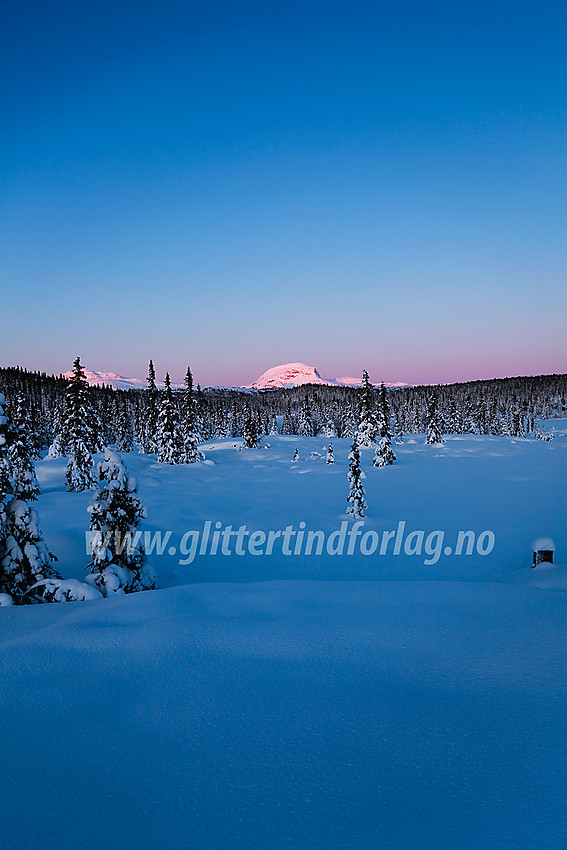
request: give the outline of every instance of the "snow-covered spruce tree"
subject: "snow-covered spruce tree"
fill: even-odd
[[[426,437],[426,444],[436,444],[443,443],[442,428],[437,402],[437,397],[435,393],[432,393],[429,397],[428,401],[427,414]]]
[[[348,502],[346,513],[354,518],[360,518],[364,517],[364,513],[367,506],[365,500],[365,492],[362,483],[363,474],[360,467],[360,454],[358,446],[357,438],[355,437],[352,444],[349,456],[349,470],[348,474],[349,488]]]
[[[292,461],[295,462],[299,461],[300,459],[299,453],[297,448],[296,447]]]
[[[273,414],[270,419],[269,434],[270,436],[277,435],[278,435],[279,431],[278,430],[277,419],[275,414]]]
[[[36,583],[48,577],[59,578],[58,572],[50,565],[54,558],[48,551],[39,526],[39,518],[37,512],[31,509],[26,500],[15,497],[10,457],[10,451],[18,439],[18,433],[4,409],[5,403],[4,396],[0,394],[0,605],[24,602],[41,601],[41,590],[29,592]],[[29,498],[36,498],[33,493]]]
[[[67,490],[79,492],[88,489],[92,489],[94,482],[92,458],[88,446],[92,441],[92,435],[89,422],[90,405],[88,395],[88,387],[79,356],[73,363],[73,374],[68,383],[66,394],[66,411],[64,425],[65,442],[69,459],[66,472]]]
[[[51,429],[52,433],[52,441],[48,450],[48,458],[57,458],[65,455],[65,449],[63,429],[64,416],[62,414],[61,410],[58,406],[53,412]]]
[[[256,417],[246,404],[244,414],[243,439],[243,448],[247,449],[252,448],[258,448],[260,441],[258,425]]]
[[[39,514],[22,499],[12,499],[6,506],[4,551],[0,568],[0,591],[9,594],[15,603],[43,602],[44,587],[39,583],[46,579],[61,579],[60,575],[52,565],[55,558],[48,550],[39,523]]]
[[[326,457],[326,463],[329,464],[334,464],[335,462],[334,456],[333,447],[332,443],[329,443],[329,444]]]
[[[393,464],[396,460],[396,455],[392,448],[392,439],[393,433],[391,427],[391,415],[384,382],[382,382],[380,389],[379,422],[379,429],[380,439],[374,455],[373,465],[379,467]]]
[[[173,398],[169,373],[165,375],[165,388],[161,395],[161,401],[157,423],[157,458],[159,462],[175,465],[185,463],[185,448],[178,417],[177,407]]]
[[[10,446],[15,434],[13,425],[4,409],[6,404],[4,395],[0,393],[0,605],[12,604],[12,598],[4,589],[5,582],[2,564],[6,553],[6,507],[12,496],[12,483],[10,479],[8,454]]]
[[[333,420],[330,415],[327,419],[326,424],[324,428],[324,436],[328,439],[333,439],[337,437],[337,432]]]
[[[119,410],[117,417],[116,432],[116,441],[115,445],[117,451],[127,453],[133,451],[133,432],[132,419],[125,403]]]
[[[86,578],[86,582],[94,586],[105,596],[121,591],[128,593],[155,588],[155,575],[142,547],[136,537],[141,519],[146,518],[146,508],[136,492],[136,480],[128,472],[116,453],[106,448],[103,461],[98,464],[97,469],[101,486],[94,496],[88,509],[91,519],[90,523],[93,559],[90,565],[91,572]]]
[[[368,372],[363,370],[359,404],[359,422],[357,430],[356,441],[358,445],[365,447],[372,446],[375,442],[379,432],[378,425],[374,411],[373,387],[369,380]]]
[[[392,448],[390,439],[386,436],[381,438],[377,447],[376,448],[373,460],[373,465],[376,467],[381,467],[393,464],[397,458]]]
[[[140,443],[140,450],[142,454],[152,454],[158,452],[157,435],[158,393],[155,382],[155,368],[152,360],[150,358],[148,370],[148,388],[144,399],[145,403],[145,419],[143,433],[143,438]]]
[[[40,493],[32,459],[33,447],[32,436],[30,430],[30,422],[23,397],[18,395],[16,405],[16,411],[14,419],[14,435],[9,448],[8,459],[12,481],[12,490],[14,498],[26,501],[34,501]]]
[[[197,417],[196,410],[196,402],[193,391],[193,377],[190,367],[188,367],[184,381],[185,388],[183,396],[183,432],[185,455],[185,463],[195,463],[203,457],[198,449],[198,440],[196,432]]]
[[[300,407],[298,419],[297,432],[300,436],[313,436],[313,424],[310,406],[308,396],[306,395],[303,400]]]

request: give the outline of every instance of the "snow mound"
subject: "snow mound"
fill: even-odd
[[[532,552],[545,551],[555,551],[555,543],[551,538],[543,537],[539,538],[532,543]]]

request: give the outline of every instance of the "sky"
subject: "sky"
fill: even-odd
[[[278,2],[211,2],[124,0],[0,0],[0,363],[59,373],[67,370],[78,353],[89,368],[143,378],[151,356],[158,371],[180,381],[189,364],[200,384],[246,385],[271,366],[296,360],[316,367],[323,376],[359,375],[365,367],[374,381],[426,383],[567,371],[567,7],[564,2],[421,2]]]

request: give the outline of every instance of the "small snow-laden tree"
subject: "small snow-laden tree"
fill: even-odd
[[[395,415],[394,420],[394,440],[396,444],[403,444],[404,440],[404,432],[401,420],[399,415]]]
[[[116,429],[116,444],[115,442],[116,451],[128,453],[133,451],[133,425],[131,416],[125,402],[118,411]]]
[[[356,418],[350,405],[347,405],[341,414],[340,427],[340,432],[339,436],[349,439],[353,438],[356,432],[357,427],[356,422]]]
[[[357,431],[356,441],[359,446],[367,447],[372,446],[375,442],[379,433],[379,428],[374,409],[373,387],[370,382],[368,373],[365,369],[363,372],[359,404],[359,421]]]
[[[335,462],[333,447],[332,443],[329,443],[329,444],[326,457],[326,463],[329,464],[334,464]]]
[[[5,510],[4,543],[2,560],[0,564],[0,591],[9,595],[15,603],[43,602],[43,586],[36,586],[46,578],[62,578],[52,564],[55,558],[48,550],[40,528],[38,513],[29,506],[25,500],[13,499],[7,505]]]
[[[260,441],[257,418],[246,404],[244,412],[243,441],[243,449],[258,448]]]
[[[142,519],[146,517],[146,508],[136,492],[136,479],[130,475],[116,453],[106,448],[103,461],[98,464],[97,469],[101,486],[94,496],[89,507],[93,560],[89,566],[91,571],[86,578],[86,583],[95,587],[105,596],[118,592],[128,593],[155,588],[155,574],[140,543],[141,534],[138,530]]]
[[[0,564],[5,550],[5,536],[6,506],[13,496],[13,489],[10,474],[9,452],[11,444],[15,437],[15,430],[13,424],[5,410],[6,402],[4,395],[0,393]]]
[[[293,456],[292,461],[295,462],[299,461],[300,459],[299,453],[297,448],[296,448]]]
[[[8,457],[12,487],[13,497],[27,501],[36,500],[40,492],[32,459],[33,447],[32,436],[30,432],[30,422],[23,397],[18,395],[16,405],[16,411],[14,419],[14,436],[9,448]]]
[[[355,437],[352,444],[349,456],[349,470],[348,474],[349,490],[346,514],[354,518],[360,518],[364,517],[367,506],[365,500],[365,492],[362,483],[362,479],[364,475],[360,467],[360,454],[356,437]]]
[[[429,397],[428,402],[426,432],[426,444],[438,444],[444,442],[442,434],[442,430],[441,421],[439,413],[436,394],[432,393]]]
[[[300,407],[297,426],[297,433],[301,436],[313,436],[314,431],[313,428],[313,421],[308,396],[306,395],[303,400]]]
[[[165,377],[165,388],[161,395],[161,400],[157,423],[157,458],[159,462],[175,465],[184,463],[186,455],[183,437],[180,426],[177,408],[173,398],[169,373]]]
[[[65,455],[65,449],[63,428],[64,416],[60,407],[56,407],[53,413],[51,423],[52,441],[48,449],[48,458],[57,458]]]
[[[329,439],[333,439],[337,437],[337,432],[333,420],[330,416],[327,419],[326,424],[324,428],[324,434],[325,438]]]
[[[279,434],[278,428],[277,419],[275,414],[273,414],[270,419],[269,434],[270,436],[277,435]]]
[[[381,467],[393,464],[396,460],[396,455],[392,448],[389,436],[385,436],[380,439],[378,446],[376,448],[373,460],[373,465],[376,467]]]
[[[89,420],[91,414],[87,382],[78,356],[73,365],[73,374],[67,385],[65,418],[63,426],[64,436],[69,459],[66,471],[67,490],[79,492],[94,487],[94,480],[92,459],[88,446],[93,443],[93,435]]]
[[[282,420],[281,435],[293,435],[297,434],[297,425],[295,419],[288,406],[288,410],[284,414]]]

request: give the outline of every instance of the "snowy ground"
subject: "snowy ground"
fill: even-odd
[[[362,453],[369,510],[364,530],[392,530],[405,519],[407,530],[443,530],[450,545],[459,530],[492,531],[496,542],[491,554],[444,555],[428,566],[420,555],[286,556],[204,555],[179,565],[181,537],[209,521],[267,531],[291,526],[332,533],[345,519],[347,442],[335,439],[335,466],[309,455],[323,451],[324,439],[269,437],[270,448],[238,453],[230,440],[205,447],[208,464],[166,468],[145,457],[124,455],[148,507],[147,530],[173,533],[168,542],[177,552],[154,558],[160,591],[86,603],[0,610],[2,846],[10,850],[90,848],[406,848],[564,848],[566,839],[567,713],[565,709],[567,656],[567,567],[529,569],[531,540],[544,535],[555,539],[558,562],[567,563],[567,422],[554,421],[555,442],[467,436],[450,437],[442,447],[425,447],[421,437],[406,438],[393,468],[372,469],[370,451]],[[38,462],[40,524],[66,578],[84,576],[88,494],[64,493],[64,459]],[[297,446],[302,460],[290,462]]]

